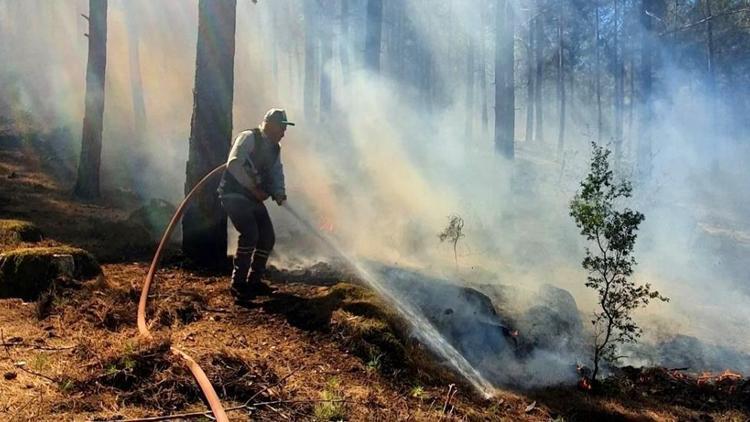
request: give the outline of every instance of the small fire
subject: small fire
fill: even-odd
[[[334,231],[334,224],[329,221],[324,220],[320,223],[319,228],[319,230],[324,231],[329,233],[333,233]]]
[[[586,391],[590,391],[592,388],[591,384],[588,378],[587,377],[583,377],[579,379],[578,384],[578,388],[581,390]]]
[[[728,369],[724,371],[717,377],[717,381],[721,382],[726,380],[733,381],[738,381],[742,379],[742,374],[741,374]]]
[[[697,378],[697,384],[701,385],[709,383],[719,383],[727,381],[731,381],[732,382],[741,380],[743,378],[742,374],[727,369],[719,374],[715,374],[708,372],[702,372]]]

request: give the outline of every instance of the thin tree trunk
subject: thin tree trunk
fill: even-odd
[[[495,64],[495,82],[496,86],[495,95],[495,151],[510,159],[514,159],[514,133],[515,109],[514,86],[514,24],[513,7],[510,0],[498,0],[497,5],[496,51]]]
[[[629,101],[628,105],[627,128],[628,126],[627,137],[627,141],[629,154],[632,154],[634,138],[633,134],[634,134],[633,126],[634,120],[633,116],[634,114],[634,104],[636,95],[635,92],[635,65],[634,52],[629,50],[629,67],[628,78],[629,84],[628,89],[629,93],[628,97]]]
[[[564,143],[566,112],[566,97],[564,75],[564,45],[563,36],[564,14],[563,0],[559,0],[558,21],[558,76],[557,85],[559,104],[559,125],[557,149],[557,156],[560,160],[562,158]]]
[[[140,32],[138,20],[134,10],[132,10],[132,4],[127,4],[128,39],[129,63],[130,78],[134,125],[134,134],[136,138],[136,146],[139,150],[145,140],[147,119],[143,89],[139,48],[140,40]]]
[[[526,119],[525,141],[529,143],[533,140],[534,106],[534,58],[533,54],[534,48],[534,41],[533,19],[528,22],[526,57],[527,65]],[[529,15],[533,14],[535,10],[531,9]]]
[[[715,52],[714,39],[712,5],[712,0],[704,0],[705,8],[705,15],[707,19],[706,26],[706,61],[707,83],[707,92],[710,104],[710,109],[709,116],[712,126],[717,124],[717,99],[715,69]]]
[[[82,143],[76,184],[74,190],[74,196],[83,199],[94,199],[100,197],[100,170],[105,92],[106,51],[107,37],[107,12],[108,4],[107,0],[89,0],[88,58],[86,76],[86,87],[85,110],[82,132]]]
[[[333,53],[333,38],[330,27],[322,28],[320,41],[321,45],[320,92],[320,120],[325,121],[330,114],[332,98],[331,89],[331,68]]]
[[[466,85],[465,110],[466,115],[465,128],[465,134],[467,139],[471,139],[473,135],[473,127],[475,119],[474,112],[474,101],[475,75],[476,71],[475,66],[475,45],[471,37],[467,37],[469,38],[467,55],[466,56],[467,63],[466,78],[467,78]]]
[[[316,14],[317,16],[316,2],[310,1],[304,1],[304,8],[305,32],[305,56],[304,83],[304,115],[308,121],[312,122],[315,117],[315,107],[319,92],[315,90],[317,77],[316,72],[318,68],[318,55],[317,46],[318,40],[316,34],[318,32]]]
[[[540,13],[535,20],[535,52],[536,74],[536,80],[534,85],[535,91],[535,110],[536,120],[535,139],[537,143],[544,143],[544,115],[543,111],[544,107],[542,99],[544,64],[543,52],[544,48],[544,41],[543,18],[541,9]]]
[[[365,59],[365,65],[368,70],[376,73],[380,71],[380,59],[381,47],[382,25],[383,0],[367,0],[366,21]]]
[[[614,51],[615,85],[614,106],[615,116],[614,161],[617,168],[621,162],[622,154],[623,128],[623,85],[622,62],[619,55],[619,27],[620,15],[619,0],[614,0],[614,40],[613,47]]]
[[[481,115],[482,123],[482,135],[486,136],[488,132],[489,117],[488,110],[487,74],[486,64],[487,62],[487,38],[489,23],[486,13],[481,13],[479,33],[480,33],[480,45],[481,49],[479,70],[481,71],[479,75],[480,79],[481,103],[482,111]],[[488,10],[488,5],[487,0],[485,0],[483,10]]]
[[[637,165],[639,178],[644,179],[649,178],[651,171],[651,162],[652,146],[651,131],[652,109],[652,78],[653,56],[653,46],[654,36],[652,19],[647,12],[654,13],[654,10],[649,9],[656,3],[651,0],[641,0],[640,22],[642,26],[641,41],[640,96],[641,96],[639,109],[640,113],[638,125],[639,129],[637,157]]]
[[[225,161],[231,144],[236,12],[236,0],[200,0],[193,111],[192,115],[188,162],[186,168],[185,194],[189,192],[206,174]],[[227,262],[226,247],[227,243],[226,216],[221,207],[213,185],[200,191],[195,201],[185,214],[183,221],[183,252],[193,261],[211,268],[223,268]]]
[[[339,45],[339,54],[342,73],[342,81],[344,86],[349,85],[349,74],[350,70],[349,59],[349,20],[349,1],[343,0],[341,1],[340,18],[340,33],[341,35]]]
[[[597,107],[597,141],[600,143],[602,139],[603,121],[601,95],[601,72],[600,51],[601,47],[600,24],[600,9],[598,3],[595,9],[595,80],[596,88],[595,86]]]

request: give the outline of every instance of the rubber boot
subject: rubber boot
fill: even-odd
[[[250,294],[257,296],[264,296],[272,294],[275,290],[266,284],[262,282],[262,277],[265,272],[266,266],[268,260],[269,252],[260,249],[256,249],[253,256],[250,275],[248,277],[248,286]]]
[[[235,255],[233,262],[233,269],[231,279],[231,284],[230,291],[236,300],[245,300],[251,298],[248,282],[248,273],[250,269],[252,256],[250,253],[238,251]]]

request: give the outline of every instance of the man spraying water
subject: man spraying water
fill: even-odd
[[[284,176],[279,144],[284,135],[287,126],[294,126],[294,123],[288,121],[284,109],[270,109],[258,128],[245,131],[239,134],[232,145],[218,191],[221,202],[232,223],[239,233],[238,245],[234,257],[230,291],[237,301],[246,301],[258,296],[267,295],[273,292],[272,288],[261,281],[269,255],[275,243],[275,235],[272,223],[264,203],[270,196],[280,207],[286,200]]]

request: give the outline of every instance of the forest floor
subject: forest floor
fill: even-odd
[[[135,252],[126,250],[137,242],[116,242],[105,231],[125,220],[141,203],[122,192],[108,192],[101,201],[84,204],[71,200],[72,180],[61,176],[53,158],[29,142],[6,136],[0,139],[0,219],[22,219],[36,224],[46,235],[41,243],[0,244],[0,253],[23,246],[71,245],[88,249],[102,261],[103,275],[92,281],[61,280],[54,291],[35,302],[0,298],[0,420],[111,420],[207,411],[197,386],[182,362],[168,351],[170,344],[188,352],[205,370],[233,420],[672,420],[750,420],[748,384],[733,380],[729,391],[719,391],[722,385],[701,386],[668,371],[623,375],[618,383],[596,395],[572,385],[532,391],[499,390],[494,398],[483,399],[451,372],[439,367],[414,341],[388,337],[398,334],[378,299],[353,280],[334,281],[317,279],[313,270],[307,279],[280,270],[272,278],[277,293],[240,308],[227,293],[228,277],[193,269],[174,254],[158,273],[150,301],[149,317],[156,339],[139,340],[135,323],[138,298],[154,244]],[[450,384],[457,384],[457,393],[449,398]]]

